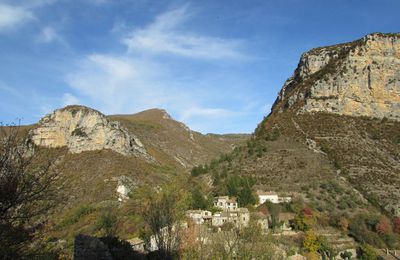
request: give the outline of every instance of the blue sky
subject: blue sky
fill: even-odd
[[[9,123],[21,119],[23,124],[34,123],[51,111],[69,104],[80,104],[95,108],[106,114],[130,114],[151,108],[164,108],[176,119],[184,122],[192,129],[206,133],[252,132],[263,117],[268,114],[277,94],[284,82],[293,72],[302,53],[314,47],[329,45],[354,40],[372,32],[400,32],[400,1],[396,0],[308,0],[267,0],[217,1],[213,0],[191,1],[107,0],[0,0],[0,122]]]

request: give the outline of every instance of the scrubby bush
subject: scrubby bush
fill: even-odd
[[[207,165],[198,165],[200,166],[196,166],[192,168],[191,172],[191,176],[195,177],[208,173],[209,169]]]
[[[213,205],[211,200],[206,198],[199,188],[195,188],[191,193],[191,208],[194,209],[204,209],[202,210],[210,209],[212,206]]]
[[[358,249],[357,255],[358,253],[358,258],[362,260],[377,260],[378,258],[378,253],[369,245],[366,244],[362,246]]]
[[[89,205],[82,205],[74,210],[70,213],[62,220],[58,226],[59,227],[66,227],[76,223],[87,215],[88,215],[95,211],[95,208]]]
[[[391,223],[389,219],[385,216],[381,216],[380,220],[379,221],[376,225],[376,229],[377,233],[381,235],[385,235],[389,234],[392,230],[391,229]]]
[[[352,259],[352,255],[354,255],[349,251],[345,251],[341,253],[340,256],[343,260],[350,260]]]
[[[99,220],[98,218],[96,225],[96,226],[98,230],[102,231],[105,236],[109,236],[110,237],[115,236],[117,227],[117,220],[118,222],[117,216],[110,210],[108,209],[101,213]]]
[[[87,133],[81,128],[79,127],[75,129],[74,129],[71,134],[73,136],[83,137],[87,137]]]
[[[357,242],[362,243],[367,243],[373,245],[377,247],[384,247],[385,245],[384,241],[381,238],[376,232],[376,226],[379,220],[378,216],[372,215],[358,215],[351,219],[349,226],[349,235],[353,237]]]
[[[253,205],[257,203],[257,200],[255,196],[252,191],[252,187],[255,183],[255,180],[251,178],[234,175],[228,179],[226,186],[227,186],[228,195],[237,197],[240,206]]]
[[[393,230],[395,233],[400,234],[400,217],[395,217],[393,221]]]

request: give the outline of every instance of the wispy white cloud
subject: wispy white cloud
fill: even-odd
[[[227,59],[232,62],[248,57],[241,50],[244,41],[216,38],[185,31],[181,32],[181,25],[189,20],[192,16],[186,6],[159,15],[154,22],[142,29],[137,30],[128,36],[123,37],[127,49],[119,53],[94,53],[78,59],[76,68],[67,75],[66,79],[68,84],[72,89],[68,95],[64,94],[64,104],[81,101],[86,105],[96,108],[107,114],[132,113],[155,107],[167,109],[177,119],[184,122],[199,131],[208,132],[217,125],[253,112],[254,106],[239,112],[240,108],[232,110],[232,106],[224,106],[218,102],[226,98],[227,89],[223,90],[214,89],[210,87],[215,83],[212,78],[204,78],[196,80],[197,76],[191,71],[188,76],[182,70],[186,65],[180,61],[170,61],[166,64],[164,58],[153,53],[171,54],[183,57],[194,58],[201,61],[213,59]],[[240,100],[238,106],[248,106],[247,100]],[[212,95],[214,100],[210,102],[210,95]],[[118,30],[119,36],[122,31]]]
[[[68,98],[69,103],[73,103],[77,100],[85,100],[87,104],[96,108],[107,114],[135,112],[154,107],[162,107],[174,112],[179,120],[186,122],[196,119],[219,120],[235,116],[236,112],[223,108],[210,106],[195,93],[194,89],[199,88],[194,81],[191,83],[193,88],[188,88],[186,81],[182,82],[175,76],[175,72],[169,70],[154,61],[136,59],[110,55],[97,54],[87,56],[84,60],[80,61],[78,66],[75,71],[68,75],[66,82],[76,91],[71,102],[70,96],[64,96],[63,100]]]
[[[186,22],[191,18],[192,14],[188,12],[188,5],[183,7],[169,11],[158,16],[153,23],[144,28],[135,30],[127,37],[123,39],[123,43],[127,45],[130,52],[137,51],[142,51],[159,54],[171,54],[190,58],[211,59],[244,59],[248,58],[242,53],[243,42],[239,40],[228,39],[224,39],[216,37],[212,37],[185,31],[183,27]]]
[[[0,31],[2,31],[12,29],[30,20],[35,19],[35,17],[32,11],[23,7],[16,6],[4,4],[0,4]]]
[[[63,38],[57,31],[54,27],[50,26],[45,26],[41,31],[37,38],[37,41],[43,43],[49,43],[56,42],[60,43],[64,45],[67,45],[65,40]]]
[[[32,0],[16,1],[18,0],[10,1],[4,0],[3,3],[0,3],[0,32],[5,31],[11,31],[33,20],[38,20],[35,14],[36,9],[41,7],[55,3],[58,0]]]
[[[138,74],[138,70],[135,65],[131,60],[127,59],[119,58],[108,55],[95,54],[87,57],[90,62],[95,65],[99,68],[111,78],[121,81],[133,78]]]
[[[161,77],[162,69],[156,64],[149,61],[135,59],[112,55],[100,54],[87,55],[86,57],[78,62],[78,68],[67,76],[67,82],[78,94],[89,98],[90,103],[107,113],[119,113],[130,110],[135,111],[152,105],[159,106],[165,102],[164,90],[157,81],[157,78]]]

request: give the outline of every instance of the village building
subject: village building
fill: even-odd
[[[160,239],[161,238],[164,243],[164,244],[168,244],[175,245],[178,243],[179,239],[179,233],[188,228],[188,223],[186,222],[180,222],[182,223],[175,224],[171,227],[164,227],[160,229],[157,235],[152,235],[149,240],[149,244],[147,246],[147,250],[151,252],[158,250],[158,243]]]
[[[291,231],[292,229],[292,222],[294,221],[295,215],[294,213],[279,213],[278,218],[278,219],[281,224],[280,229],[283,231]]]
[[[250,220],[250,214],[248,209],[246,208],[239,208],[235,211],[231,212],[231,217],[233,217],[234,223],[239,227],[247,227]]]
[[[257,196],[258,196],[259,202],[260,205],[265,203],[265,202],[269,201],[272,203],[278,204],[279,203],[286,203],[291,201],[292,199],[292,198],[287,196],[283,197],[280,197],[277,193],[273,192],[268,192],[260,191],[260,190],[256,192]]]
[[[292,197],[287,196],[285,197],[278,197],[279,204],[280,203],[288,203],[292,201]]]
[[[257,191],[256,193],[259,199],[259,204],[263,204],[268,201],[272,202],[273,203],[279,203],[279,197],[277,193],[273,192],[271,192]]]
[[[263,233],[267,233],[269,229],[270,216],[269,214],[265,214],[261,212],[256,212],[251,215],[251,219],[252,217],[256,222],[260,228]]]
[[[228,211],[216,212],[212,217],[212,225],[216,227],[220,227],[226,223],[232,223],[237,227],[244,227],[248,225],[250,218],[250,214],[247,208],[237,208],[236,210]]]
[[[213,214],[212,219],[212,226],[219,227],[228,222],[229,215],[228,212],[224,211],[225,212],[217,212]]]
[[[229,198],[229,196],[220,196],[216,198],[214,202],[214,206],[221,209],[225,211],[232,211],[237,209],[238,208],[238,204],[236,200],[236,198]]]
[[[212,212],[205,210],[190,210],[186,211],[186,216],[191,219],[194,223],[199,225],[202,224],[206,223],[210,223],[212,219]]]

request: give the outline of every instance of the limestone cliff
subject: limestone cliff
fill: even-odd
[[[374,33],[352,42],[313,49],[303,54],[294,73],[285,83],[272,109],[271,113],[256,129],[257,145],[265,143],[267,151],[272,145],[268,143],[271,139],[281,143],[277,148],[285,151],[284,155],[268,152],[264,155],[260,154],[260,161],[249,174],[257,173],[263,178],[276,176],[288,176],[295,180],[287,190],[291,189],[303,179],[308,182],[315,176],[315,182],[322,182],[330,178],[334,181],[342,182],[343,186],[352,189],[363,196],[358,201],[365,201],[391,214],[400,215],[400,130],[400,33],[392,34]],[[303,161],[310,165],[316,153],[319,157],[315,169],[294,165],[287,166],[283,173],[278,173],[283,164],[298,162],[302,156],[311,156]],[[296,153],[299,149],[290,143],[295,140],[310,151],[301,155]],[[305,174],[298,179],[297,175],[306,169]],[[274,167],[271,162],[278,161]],[[275,185],[271,181],[268,186]],[[327,168],[318,173],[323,167]],[[328,198],[327,205],[331,203]],[[324,160],[331,161],[327,164]],[[344,208],[344,204],[338,207]]]
[[[109,149],[124,155],[133,155],[144,158],[148,161],[154,160],[146,151],[143,145],[137,137],[128,132],[120,126],[119,122],[110,122],[104,115],[97,111],[83,106],[68,106],[57,110],[41,119],[38,126],[30,132],[30,137],[35,145],[53,148],[62,147],[67,147],[71,153],[78,153],[86,151]]]
[[[362,116],[400,120],[400,34],[391,34],[373,33],[353,42],[313,49],[303,54],[293,76],[287,80],[278,97],[273,107],[273,112],[281,112],[287,109],[296,109],[299,113],[310,112],[328,112],[343,115]]]

